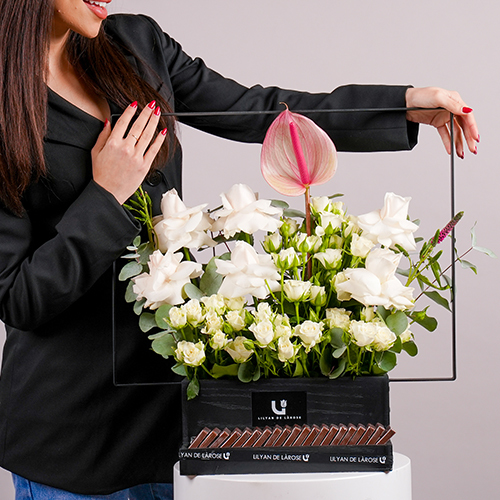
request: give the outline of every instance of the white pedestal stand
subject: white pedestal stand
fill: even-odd
[[[296,474],[264,474],[230,475],[184,476],[179,475],[179,464],[174,465],[174,500],[275,500],[283,497],[289,500],[411,500],[411,463],[409,458],[394,452],[394,466],[390,473],[379,472],[361,473],[318,473]]]

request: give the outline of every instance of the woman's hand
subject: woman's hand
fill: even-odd
[[[478,128],[471,108],[467,106],[458,93],[435,87],[409,88],[406,93],[406,104],[408,108],[445,108],[441,110],[419,111],[407,111],[407,117],[409,121],[435,126],[449,155],[451,152],[450,127],[450,112],[454,113],[454,138],[457,155],[463,159],[465,142],[470,152],[477,154],[477,144],[479,140]]]
[[[155,107],[155,100],[143,109],[125,137],[129,125],[137,110],[137,103],[132,103],[124,112],[112,130],[110,123],[107,121],[92,151],[93,177],[95,182],[114,195],[118,202],[122,205],[135,192],[144,179],[166,136],[166,128],[156,135],[156,131],[161,113],[160,107]]]

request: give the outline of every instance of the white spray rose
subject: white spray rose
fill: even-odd
[[[311,282],[298,280],[285,280],[283,286],[283,291],[289,301],[297,302],[302,301],[306,301],[309,299],[311,291]]]
[[[409,202],[412,198],[404,198],[393,193],[388,193],[385,195],[384,206],[382,209],[358,216],[358,225],[364,231],[363,235],[386,247],[392,247],[399,245],[408,251],[414,251],[416,246],[413,234],[419,227],[407,219]]]
[[[198,263],[186,261],[182,262],[182,254],[168,252],[164,255],[158,250],[152,253],[148,261],[149,273],[144,273],[131,279],[134,283],[133,290],[137,295],[138,299],[146,298],[144,307],[152,309],[156,309],[163,304],[177,305],[184,302],[183,287],[193,278],[200,276],[202,273],[202,266]]]
[[[352,255],[363,258],[365,258],[373,247],[376,245],[369,239],[354,233],[352,237],[351,246],[351,251]]]
[[[328,248],[323,252],[315,253],[314,257],[320,261],[324,268],[328,270],[332,270],[340,267],[342,260],[342,249],[337,249]]]
[[[300,338],[303,344],[308,351],[317,344],[321,340],[322,334],[323,324],[315,322],[307,320],[301,324],[296,326],[295,329],[294,334]]]
[[[244,308],[246,304],[245,298],[243,297],[238,297],[228,298],[224,297],[224,301],[227,308],[227,309],[232,310],[240,310]]]
[[[268,253],[274,253],[279,252],[282,243],[281,238],[279,232],[276,232],[269,235],[268,235],[264,238],[263,245],[264,250]]]
[[[277,268],[284,271],[299,266],[300,262],[299,257],[297,253],[294,248],[291,247],[281,250],[279,254],[274,254],[273,258]]]
[[[222,331],[216,331],[211,337],[209,341],[210,345],[214,350],[218,350],[222,349],[227,345],[229,341],[226,336]]]
[[[187,208],[178,195],[176,189],[172,189],[163,195],[161,205],[163,215],[154,218],[154,228],[158,238],[159,249],[163,252],[169,251],[174,252],[182,248],[199,248],[203,246],[215,246],[216,244],[208,234],[207,231],[211,230],[212,221],[208,215],[202,212],[206,204],[197,206],[193,208]]]
[[[340,272],[335,275],[332,281],[333,286],[337,293],[337,297],[339,301],[347,301],[351,299],[351,295],[349,292],[342,290],[341,285],[349,280],[348,279],[344,272]]]
[[[182,328],[186,326],[187,321],[187,317],[184,308],[176,307],[172,307],[169,312],[169,317],[170,323],[173,328]]]
[[[247,361],[251,356],[253,354],[253,350],[248,350],[243,343],[247,340],[244,336],[240,336],[228,343],[224,349],[231,357],[236,363],[243,363]]]
[[[214,310],[209,310],[205,316],[205,323],[201,331],[203,333],[208,334],[212,334],[222,329],[224,321],[222,317]]]
[[[343,308],[327,308],[326,311],[326,323],[329,328],[339,328],[348,331],[350,323],[350,316],[351,312]]]
[[[349,331],[353,338],[356,344],[360,347],[367,347],[373,343],[378,330],[377,324],[372,322],[356,321],[351,321]]]
[[[211,310],[215,311],[220,314],[224,313],[226,305],[225,297],[219,294],[214,294],[208,297],[206,296],[201,298],[201,301],[204,305],[207,310]]]
[[[188,321],[191,325],[196,326],[204,321],[204,316],[202,308],[199,300],[195,299],[191,299],[183,306],[183,310],[184,310]]]
[[[310,301],[313,306],[317,307],[321,307],[325,305],[327,300],[327,296],[326,292],[325,287],[321,286],[313,285],[312,284],[310,292]]]
[[[237,241],[232,252],[230,261],[216,260],[217,271],[220,275],[225,276],[218,293],[228,298],[244,296],[249,294],[261,299],[266,298],[269,294],[269,289],[277,292],[280,288],[279,280],[280,276],[272,259],[269,255],[261,255],[257,254],[253,247],[247,243],[242,241]]]
[[[285,362],[290,360],[294,358],[298,349],[298,346],[295,346],[291,341],[289,337],[284,336],[279,338],[278,343],[278,357],[281,362]]]
[[[270,200],[258,200],[257,195],[247,186],[243,184],[236,184],[226,193],[221,194],[223,204],[223,208],[217,211],[213,214],[217,219],[213,225],[213,231],[223,231],[226,238],[234,236],[237,232],[244,232],[248,234],[252,234],[260,230],[274,233],[281,225],[279,218],[282,213],[282,209],[272,207]]]
[[[249,326],[249,329],[254,335],[259,344],[263,346],[267,346],[270,342],[274,340],[274,336],[275,336],[273,324],[270,320],[265,320],[253,324]]]
[[[341,228],[344,221],[344,217],[340,214],[328,212],[320,212],[320,224],[316,228],[316,234],[319,236],[323,236],[328,230],[330,235],[334,230]]]
[[[347,269],[342,272],[348,281],[334,284],[340,301],[339,293],[347,294],[365,306],[381,305],[385,307],[393,307],[402,310],[413,307],[412,288],[406,287],[394,276],[402,254],[397,254],[387,249],[378,249],[372,250],[365,261],[365,268]]]
[[[254,316],[258,322],[259,321],[270,320],[274,315],[270,305],[268,303],[264,302],[260,302],[257,306],[257,308],[255,312],[254,311]]]
[[[226,315],[226,321],[231,327],[234,331],[241,331],[246,326],[245,317],[245,310],[230,310]]]
[[[292,239],[292,244],[297,251],[301,253],[314,253],[318,251],[322,244],[322,240],[320,236],[314,235],[308,236],[304,233],[296,233]]]
[[[400,335],[401,342],[404,343],[408,342],[413,339],[413,334],[410,330],[410,329],[409,325],[404,332]]]
[[[377,329],[375,337],[373,341],[373,346],[376,351],[384,351],[392,347],[397,338],[395,334],[384,324],[381,322],[377,324]]]
[[[177,348],[175,350],[175,356],[178,361],[187,365],[195,367],[201,365],[205,359],[204,345],[201,341],[195,344],[192,342],[185,341],[181,341],[177,344]]]
[[[329,211],[330,207],[330,200],[327,196],[324,196],[320,197],[312,197],[311,200],[311,208],[313,208],[317,213]]]
[[[287,337],[291,337],[292,331],[290,324],[289,319],[286,315],[277,314],[274,319],[273,324],[274,322],[275,334],[275,338],[279,338],[284,336]]]
[[[376,312],[374,307],[364,307],[362,310],[360,315],[362,320],[369,322],[374,320],[376,316]]]

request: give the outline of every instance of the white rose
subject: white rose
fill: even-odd
[[[292,244],[297,251],[301,253],[315,253],[320,248],[322,244],[322,240],[320,236],[314,235],[308,236],[304,233],[296,233],[292,240]]]
[[[202,303],[204,304],[205,308],[209,310],[213,310],[220,314],[224,313],[226,305],[225,297],[219,294],[214,294],[208,297],[206,296],[201,298]]]
[[[358,216],[358,225],[364,231],[363,235],[386,247],[392,247],[399,245],[408,251],[414,251],[416,246],[413,234],[418,228],[417,225],[408,220],[408,209],[410,198],[404,198],[393,193],[388,193],[385,195],[384,206],[382,209]]]
[[[226,315],[226,321],[231,327],[234,331],[241,331],[246,326],[245,319],[245,310],[230,310]]]
[[[152,253],[148,261],[149,273],[144,273],[131,279],[134,283],[133,290],[137,295],[138,299],[146,298],[144,307],[152,309],[156,309],[163,304],[177,305],[184,302],[183,287],[193,278],[200,276],[202,273],[202,266],[198,263],[187,261],[181,262],[183,257],[181,253],[175,253],[168,252],[164,255],[158,250]]]
[[[307,320],[301,324],[296,326],[295,329],[294,334],[300,338],[305,347],[309,350],[317,344],[321,340],[322,334],[323,324],[315,322]]]
[[[192,342],[185,341],[181,341],[177,344],[177,348],[175,350],[175,356],[178,361],[187,365],[195,367],[201,365],[205,359],[204,345],[201,341],[195,344]]]
[[[273,321],[275,330],[275,338],[279,338],[284,336],[291,337],[292,331],[290,324],[289,319],[286,315],[277,314]]]
[[[291,218],[283,218],[282,220],[283,222],[280,231],[283,236],[288,238],[289,237],[293,235],[298,231],[299,227],[297,221]]]
[[[291,341],[289,337],[284,336],[279,338],[278,343],[278,357],[281,362],[285,362],[291,360],[295,355],[297,351],[298,347],[294,345]]]
[[[215,246],[216,244],[207,233],[211,228],[212,222],[208,215],[203,213],[206,204],[191,208],[187,208],[178,195],[176,189],[172,189],[163,195],[161,205],[163,215],[154,219],[154,228],[158,238],[159,249],[163,252],[169,251],[174,252],[182,248],[199,248],[203,246]]]
[[[337,268],[341,265],[342,259],[342,249],[337,249],[328,248],[323,252],[315,253],[314,258],[319,260],[325,269],[332,270]]]
[[[395,334],[383,323],[378,323],[375,337],[373,341],[373,345],[375,350],[380,351],[384,351],[392,347],[397,338]]]
[[[328,212],[320,212],[320,222],[321,220],[320,226],[325,233],[329,227],[333,230],[341,228],[344,221],[344,217],[340,214]]]
[[[277,292],[280,288],[280,276],[272,259],[269,255],[261,255],[257,254],[253,247],[247,243],[242,241],[237,241],[231,255],[231,261],[216,260],[217,271],[220,275],[225,276],[218,293],[228,298],[244,296],[249,294],[261,299],[266,298],[269,294],[269,290]]]
[[[268,303],[264,302],[260,302],[257,306],[257,308],[254,314],[255,319],[258,321],[270,320],[274,315],[270,305]]]
[[[325,287],[321,286],[313,285],[312,284],[310,292],[310,301],[313,306],[317,307],[321,307],[325,305],[327,300],[327,296],[326,292]]]
[[[224,297],[224,301],[227,308],[227,309],[232,310],[239,310],[243,309],[246,303],[244,297],[234,297],[230,298]]]
[[[186,314],[187,320],[191,325],[196,326],[204,320],[204,316],[200,302],[196,299],[190,299],[183,307]]]
[[[170,325],[174,328],[182,328],[186,325],[187,321],[187,317],[184,308],[172,307],[169,312]]]
[[[330,209],[330,200],[327,196],[323,196],[321,197],[312,197],[311,200],[311,206],[317,213],[327,211]]]
[[[299,266],[300,262],[299,257],[297,253],[294,248],[290,247],[280,251],[279,254],[274,254],[273,258],[277,267],[281,270],[287,270]]]
[[[311,282],[298,280],[285,280],[283,286],[283,290],[288,300],[295,302],[303,301],[307,301],[309,299],[311,291]]]
[[[367,256],[370,251],[375,245],[370,239],[360,236],[355,232],[352,237],[351,246],[351,251],[352,255],[363,258]]]
[[[280,232],[276,232],[269,235],[268,235],[264,238],[263,245],[264,250],[268,253],[275,253],[279,251],[281,247],[281,235],[278,233]]]
[[[335,284],[337,292],[349,294],[356,300],[366,306],[380,305],[386,307],[394,307],[401,310],[413,307],[412,288],[404,286],[394,275],[402,255],[397,254],[387,249],[378,249],[372,250],[365,261],[365,268],[347,269],[343,271],[347,281]]]
[[[344,272],[340,272],[335,275],[332,283],[337,293],[337,297],[339,301],[347,301],[351,299],[351,295],[349,292],[342,290],[340,285],[347,282],[348,279]]]
[[[253,354],[253,350],[249,350],[244,346],[244,342],[248,339],[242,336],[238,336],[234,341],[228,343],[224,349],[232,358],[236,363],[243,363],[247,361],[251,356]]]
[[[282,222],[278,219],[282,214],[282,210],[271,206],[270,200],[258,200],[256,194],[247,186],[243,184],[236,184],[226,193],[221,194],[223,204],[223,208],[217,211],[213,214],[217,219],[213,225],[213,231],[223,231],[226,238],[234,236],[237,232],[244,232],[248,234],[252,234],[260,230],[273,233],[281,226]]]
[[[259,344],[263,346],[267,346],[270,342],[274,340],[274,330],[272,322],[268,320],[264,320],[253,324],[249,326],[249,329],[254,335]]]
[[[202,333],[211,334],[217,331],[222,329],[223,325],[223,318],[214,310],[209,310],[205,316],[205,324],[201,331]]]
[[[361,314],[361,319],[367,322],[373,321],[375,319],[376,315],[375,308],[373,307],[366,307],[362,309]]]
[[[377,324],[372,322],[356,321],[351,321],[349,331],[353,338],[356,344],[360,347],[365,347],[370,345],[374,342],[378,329]]]
[[[214,350],[218,350],[222,349],[227,345],[229,341],[226,336],[223,332],[219,330],[212,335],[209,341],[210,345]]]
[[[350,323],[350,316],[351,312],[343,308],[330,308],[326,310],[326,323],[329,328],[339,328],[348,331]]]

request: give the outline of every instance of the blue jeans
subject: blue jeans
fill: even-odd
[[[171,483],[158,483],[144,484],[123,490],[107,495],[82,495],[73,493],[30,481],[14,474],[12,474],[16,493],[15,500],[173,500],[173,488]]]

